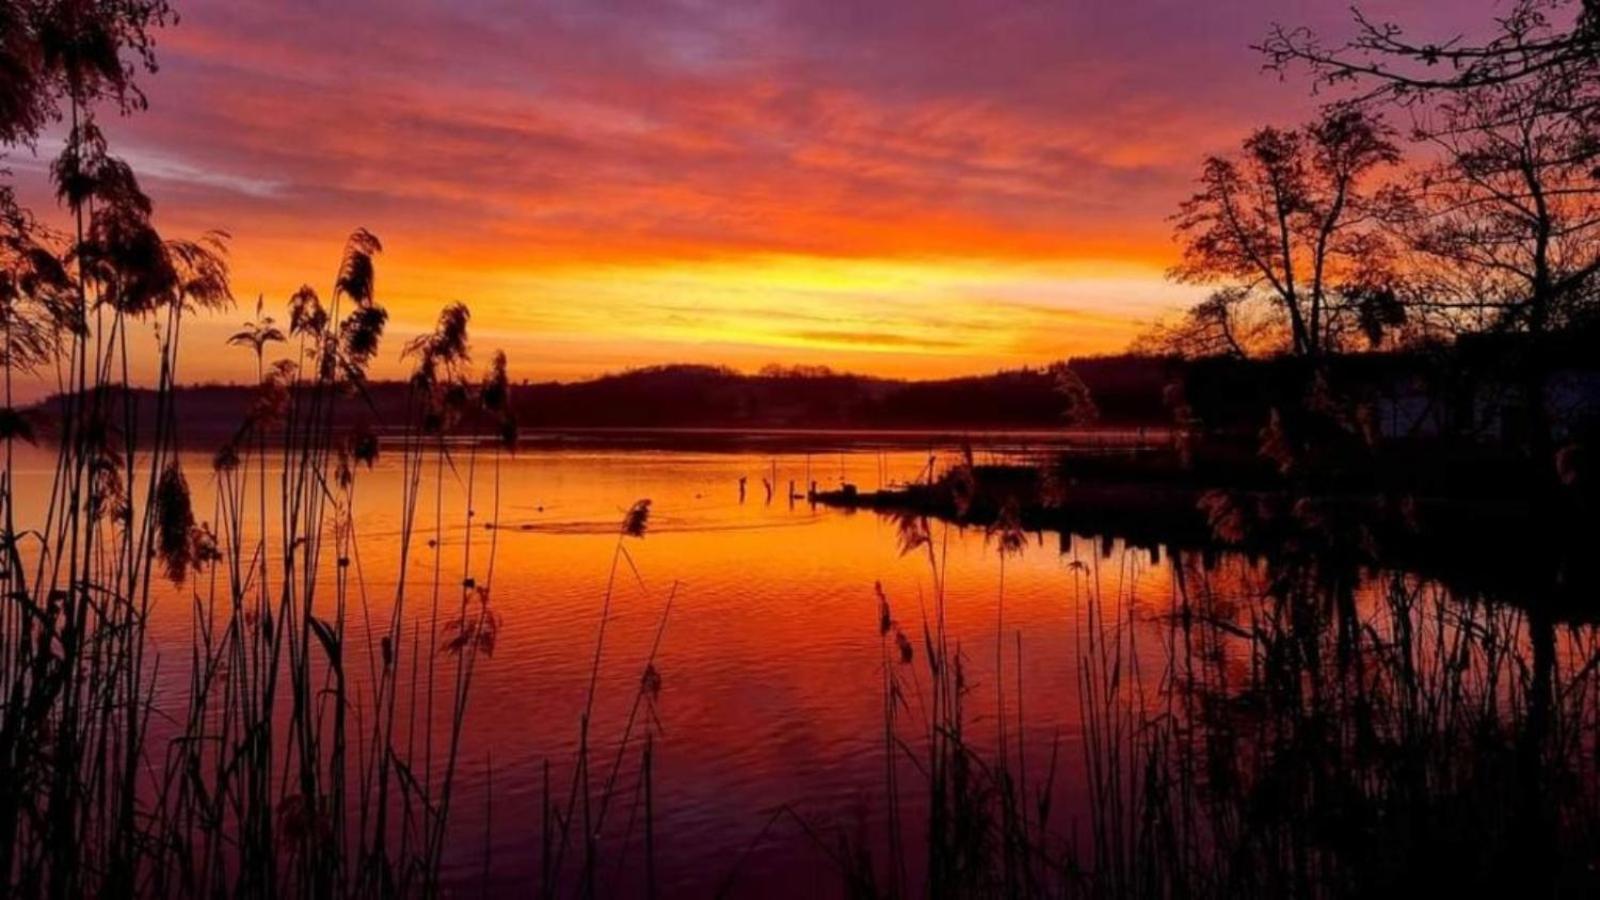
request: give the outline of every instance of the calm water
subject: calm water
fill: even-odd
[[[786,500],[788,482],[853,483],[865,489],[920,477],[930,462],[928,449],[799,455],[649,451],[538,450],[499,462],[497,509],[495,463],[480,457],[472,471],[473,525],[466,525],[468,461],[460,453],[444,471],[438,536],[431,487],[424,493],[412,555],[408,614],[425,638],[436,559],[446,607],[457,598],[470,537],[471,571],[483,582],[493,539],[492,603],[504,620],[493,654],[479,662],[467,717],[447,874],[462,891],[477,890],[487,857],[489,886],[508,891],[538,881],[541,795],[546,763],[558,798],[566,798],[604,593],[624,511],[638,499],[653,502],[647,535],[626,541],[601,668],[599,699],[592,731],[600,772],[608,770],[669,597],[674,597],[655,665],[659,675],[654,801],[659,878],[677,896],[709,895],[730,879],[739,894],[801,896],[836,892],[841,881],[814,840],[777,808],[787,806],[827,842],[841,832],[881,846],[884,775],[882,678],[875,583],[881,583],[899,620],[916,639],[935,588],[925,555],[902,555],[895,522]],[[1079,685],[1081,654],[1090,627],[1128,639],[1128,681],[1155,697],[1177,585],[1168,555],[1126,548],[1116,541],[1031,534],[1023,554],[1004,560],[1003,658],[1008,691],[1023,684],[1023,754],[1038,780],[1056,758],[1055,828],[1065,835],[1088,831]],[[944,557],[950,635],[960,641],[970,684],[968,738],[985,747],[996,733],[995,664],[1003,561],[983,532],[933,525],[934,544]],[[365,641],[364,617],[383,621],[392,601],[398,562],[400,470],[392,457],[358,476],[353,571],[369,608],[350,611],[355,645]],[[640,882],[636,731],[601,841],[621,864],[603,876],[613,891],[626,893]],[[152,631],[164,676],[161,702],[180,709],[193,618],[190,588],[161,597]],[[214,520],[214,487],[207,455],[184,456],[200,519]],[[39,453],[18,464],[27,489],[45,490],[52,459]],[[1262,590],[1243,561],[1227,583],[1242,599]],[[1251,660],[1219,651],[1219,670],[1245,672]],[[912,698],[902,718],[913,735],[922,719]],[[760,481],[775,474],[778,487],[769,503]],[[1105,619],[1090,621],[1092,600]]]

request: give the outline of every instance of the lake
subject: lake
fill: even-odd
[[[906,441],[806,454],[789,448],[714,451],[541,447],[497,459],[456,446],[445,461],[428,455],[410,550],[405,640],[417,640],[407,691],[425,698],[431,671],[442,710],[457,658],[428,642],[435,623],[453,619],[463,577],[484,587],[498,619],[491,648],[474,661],[460,740],[444,878],[457,894],[531,892],[552,865],[546,808],[568,806],[590,680],[597,673],[588,741],[602,895],[640,892],[644,882],[645,793],[640,763],[648,732],[652,765],[647,793],[656,885],[667,895],[814,896],[841,893],[850,852],[869,856],[880,881],[914,881],[927,853],[919,821],[928,814],[920,757],[930,733],[928,639],[942,597],[948,645],[961,657],[966,745],[978,759],[1003,747],[1035,829],[1104,871],[1144,854],[1138,805],[1163,792],[1249,807],[1251,786],[1315,718],[1333,758],[1294,746],[1314,771],[1316,761],[1359,768],[1363,743],[1412,745],[1456,759],[1457,713],[1493,708],[1511,730],[1551,691],[1541,642],[1516,606],[1451,591],[1380,567],[1358,567],[1353,577],[1227,554],[1128,546],[1113,535],[1024,534],[1020,548],[980,529],[926,523],[928,542],[907,548],[903,524],[890,517],[812,505],[788,487],[845,483],[867,489],[925,478],[962,460],[949,442],[907,447]],[[347,656],[356,698],[369,693],[378,652],[372,636],[393,609],[403,527],[399,455],[385,452],[370,471],[359,470],[350,516],[330,515],[327,529],[349,528],[348,565],[324,568],[350,579]],[[157,708],[177,718],[187,695],[190,651],[211,585],[204,572],[179,589],[163,588],[150,619]],[[1549,635],[1558,722],[1589,722],[1592,633],[1564,627]],[[448,715],[416,715],[400,731],[441,778],[450,745]],[[209,453],[184,452],[182,462],[195,496],[196,519],[224,519]],[[1181,842],[1197,866],[1241,827],[1221,814],[1195,817]],[[43,505],[54,457],[31,450],[17,462],[21,503]],[[1283,789],[1285,810],[1343,795],[1327,784]],[[1164,774],[1159,791],[1138,769],[1107,771],[1118,748]],[[650,501],[642,537],[618,535],[628,509]],[[890,764],[885,740],[886,690],[899,742]],[[258,498],[250,472],[235,500],[253,516]],[[560,856],[568,885],[582,852],[580,837]],[[1154,721],[1187,723],[1162,741],[1145,740]],[[1576,772],[1593,733],[1567,736]],[[594,665],[608,582],[613,585],[599,668]],[[1450,778],[1466,778],[1470,761],[1450,761]],[[885,861],[898,845],[909,877]],[[978,457],[1017,459],[1015,444]],[[884,632],[877,585],[894,623]],[[1280,673],[1294,670],[1291,704]]]

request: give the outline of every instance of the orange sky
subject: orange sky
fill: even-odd
[[[470,2],[217,0],[179,5],[183,21],[160,36],[161,72],[144,80],[152,108],[106,129],[143,178],[169,235],[222,227],[232,233],[238,311],[189,332],[185,379],[246,379],[249,355],[219,343],[262,293],[276,309],[304,281],[326,293],[345,233],[364,225],[384,240],[378,295],[394,316],[379,375],[399,374],[398,346],[452,299],[471,305],[477,349],[506,348],[516,378],[572,378],[657,362],[820,363],[857,371],[916,376],[979,372],[1122,348],[1144,325],[1195,296],[1161,277],[1175,255],[1165,218],[1186,194],[1202,154],[1225,149],[1256,124],[1293,122],[1313,106],[1304,84],[1265,75],[1249,47],[1274,19],[1339,30],[1345,3],[1254,0],[1207,5],[1175,0],[839,0],[565,0]],[[1465,5],[1393,0],[1367,6],[1435,33]],[[9,162],[33,205],[47,209],[42,160],[14,153]]]

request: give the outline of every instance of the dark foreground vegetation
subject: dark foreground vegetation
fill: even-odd
[[[1409,44],[1398,31],[1363,19],[1350,46],[1330,48],[1298,30],[1275,30],[1263,48],[1271,61],[1362,92],[1301,129],[1261,129],[1232,157],[1212,158],[1177,221],[1185,258],[1174,274],[1217,293],[1149,338],[1162,367],[1137,358],[919,386],[805,372],[741,377],[702,368],[635,373],[581,385],[511,387],[504,357],[471,368],[467,307],[455,303],[403,350],[413,374],[403,385],[367,381],[388,320],[376,292],[377,237],[354,231],[330,287],[295,292],[280,325],[263,305],[233,343],[257,362],[258,384],[208,393],[180,389],[186,319],[232,303],[223,234],[178,241],[156,232],[151,201],[96,123],[100,114],[142,106],[135,77],[153,66],[153,36],[172,16],[162,1],[0,0],[0,141],[31,145],[58,122],[64,143],[50,171],[68,227],[46,229],[0,187],[0,325],[6,400],[0,415],[0,877],[15,896],[437,896],[475,671],[494,654],[496,528],[470,528],[446,553],[445,527],[496,523],[500,460],[526,424],[947,426],[952,403],[971,427],[1078,421],[1167,423],[1170,446],[1009,470],[962,464],[936,482],[891,497],[835,499],[893,507],[904,552],[925,560],[931,593],[916,602],[876,592],[883,720],[883,839],[836,833],[781,806],[758,841],[793,823],[855,896],[1378,896],[1400,891],[1588,896],[1600,889],[1600,643],[1594,630],[1592,421],[1584,410],[1600,268],[1596,123],[1600,13],[1591,3],[1519,0],[1484,45]],[[642,500],[619,523],[574,758],[542,771],[539,892],[548,897],[601,893],[601,856],[627,805],[639,810],[637,847],[638,891],[655,894],[652,759],[661,676],[646,657],[621,735],[589,733],[614,584],[651,513]],[[1067,562],[1081,729],[1041,771],[1024,757],[1023,636],[1007,627],[1005,568],[1043,526],[1132,537]],[[381,422],[402,469],[398,568],[379,597],[356,552],[355,503]],[[997,552],[993,645],[965,646],[947,627],[947,536],[959,527],[984,528]],[[153,597],[171,590],[193,607],[181,705],[159,709],[148,631]],[[216,508],[196,511],[178,452],[181,423],[212,422]],[[19,521],[13,451],[48,435],[57,455],[42,512]],[[1116,569],[1165,552],[1174,574],[1172,596],[1157,608],[1125,591]],[[1424,181],[1379,185],[1403,154],[1382,113],[1416,115]],[[1445,566],[1447,554],[1510,555],[1515,579],[1480,578]],[[42,375],[61,386],[56,401],[24,413],[13,404],[14,378]],[[158,362],[154,385],[131,384],[129,354],[142,347]],[[1085,787],[1083,811],[1054,809],[1055,786],[1067,778]],[[448,512],[440,499],[447,471],[468,487],[466,507]],[[989,683],[967,677],[972,654],[993,653]],[[430,577],[408,582],[414,552]]]
[[[1346,542],[1360,536],[1299,510],[1282,522],[1271,551],[1252,556],[1167,548],[1175,579],[1171,598],[1141,608],[1127,578],[1143,551],[1116,549],[1070,558],[1069,624],[1078,653],[1077,685],[1084,730],[1042,769],[1017,750],[1028,727],[1022,678],[1023,635],[1006,631],[1004,561],[1028,544],[1014,519],[1002,514],[986,529],[1000,556],[993,647],[954,644],[942,626],[946,599],[937,593],[931,610],[903,621],[880,590],[884,680],[884,736],[892,835],[887,863],[842,840],[834,859],[857,896],[926,891],[934,895],[1279,897],[1284,896],[1387,896],[1408,892],[1575,897],[1594,893],[1600,846],[1594,694],[1600,650],[1593,627],[1557,617],[1537,599],[1552,582],[1538,579],[1509,592],[1448,588],[1432,579],[1369,566]],[[940,589],[942,526],[909,512],[899,516],[905,550],[926,556],[932,582]],[[1051,805],[1057,779],[1082,780],[1088,795],[1086,821]],[[976,653],[993,654],[997,683],[974,685],[964,671]],[[909,796],[927,817],[900,824],[896,804]]]
[[[517,440],[504,355],[470,368],[467,307],[446,305],[434,330],[406,342],[400,354],[413,365],[396,410],[361,401],[389,318],[375,291],[379,238],[359,229],[345,242],[330,289],[299,288],[278,320],[263,306],[230,343],[255,362],[258,381],[212,435],[209,472],[185,471],[179,451],[183,325],[199,312],[233,305],[224,233],[184,241],[160,235],[134,171],[111,152],[98,117],[143,107],[135,77],[154,68],[153,37],[174,18],[165,2],[0,1],[0,142],[31,145],[55,122],[65,129],[50,175],[68,224],[65,233],[43,225],[0,184],[0,349],[5,395],[0,432],[0,875],[6,896],[438,896],[457,779],[472,749],[460,744],[475,672],[494,652],[501,619],[493,601],[497,534],[473,529],[480,505],[492,526],[500,501],[499,459]],[[543,892],[594,891],[595,843],[624,764],[649,772],[650,732],[643,713],[660,687],[645,659],[631,718],[592,771],[589,733],[610,599],[606,584],[577,756],[543,797]],[[356,496],[380,449],[370,427],[382,411],[398,437],[381,450],[400,464],[396,571],[379,575],[360,565]],[[36,507],[18,504],[17,446],[51,439],[56,461]],[[158,659],[151,642],[154,603],[187,605],[190,637],[181,659]],[[63,389],[55,404],[18,411],[13,391],[20,378],[50,378]],[[618,529],[613,575],[648,524],[648,499],[629,509]],[[465,417],[489,425],[497,440],[452,455],[445,442]],[[152,353],[158,375],[150,387],[133,385],[130,358]],[[441,497],[446,472],[467,485],[464,508],[447,510]],[[214,481],[215,506],[196,509],[189,478]],[[467,531],[446,551],[445,529]]]

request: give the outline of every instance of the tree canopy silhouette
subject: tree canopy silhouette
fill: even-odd
[[[1491,36],[1474,42],[1457,35],[1428,39],[1415,39],[1396,23],[1369,18],[1359,6],[1351,8],[1356,32],[1344,42],[1326,43],[1313,31],[1302,26],[1274,25],[1258,48],[1267,57],[1269,66],[1283,73],[1299,65],[1308,68],[1319,86],[1355,85],[1362,91],[1361,99],[1381,99],[1408,104],[1451,92],[1553,79],[1584,85],[1584,89],[1568,97],[1573,112],[1593,109],[1600,97],[1594,90],[1600,70],[1600,0],[1516,0],[1494,21]]]
[[[1371,287],[1389,282],[1393,248],[1379,225],[1396,198],[1376,181],[1379,173],[1400,159],[1391,131],[1377,118],[1355,108],[1338,108],[1299,129],[1261,128],[1247,138],[1236,156],[1211,156],[1203,164],[1198,191],[1181,205],[1174,221],[1184,256],[1170,275],[1186,283],[1220,285],[1223,289],[1192,315],[1226,352],[1245,353],[1240,330],[1233,325],[1243,307],[1265,303],[1286,325],[1288,350],[1309,358],[1339,348],[1361,323],[1361,308],[1374,293]]]

